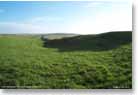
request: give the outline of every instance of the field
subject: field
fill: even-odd
[[[83,35],[65,38],[59,39],[43,39],[39,36],[27,35],[1,35],[0,38],[0,88],[45,88],[52,89],[50,88],[57,89],[85,89],[90,88],[88,89],[111,88],[128,88],[126,89],[132,88],[132,32],[126,32],[113,32],[105,33],[97,35]]]

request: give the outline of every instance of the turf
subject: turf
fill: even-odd
[[[107,33],[96,35],[82,35],[74,37],[60,39],[50,40],[42,40],[41,37],[34,36],[10,35],[4,35],[0,36],[0,88],[36,88],[59,89],[94,89],[105,88],[103,89],[110,88],[128,88],[126,89],[132,88],[132,32],[110,32],[112,33]]]

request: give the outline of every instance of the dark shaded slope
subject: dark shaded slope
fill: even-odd
[[[132,33],[131,31],[127,31],[125,32],[112,32],[106,33],[95,35],[82,35],[74,37],[65,38],[61,39],[47,40],[49,39],[45,40],[44,41],[44,45],[45,47],[54,48],[58,48],[60,52],[61,51],[101,51],[108,50],[119,47],[120,45],[127,44],[132,42]]]

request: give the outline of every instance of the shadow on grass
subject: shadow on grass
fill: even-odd
[[[127,44],[132,42],[132,32],[130,31],[126,31],[122,32],[112,32],[106,33],[95,35],[82,35],[74,37],[71,37],[59,39],[55,39],[51,40],[47,39],[42,39],[44,43],[44,47],[49,48],[57,48],[60,52],[71,51],[101,51],[110,50],[118,47],[122,45]]]

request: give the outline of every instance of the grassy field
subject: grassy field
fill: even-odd
[[[0,38],[0,88],[50,88],[75,89],[84,89],[91,88],[95,89],[102,88],[132,88],[132,32],[114,32],[110,33],[106,33],[97,35],[84,35],[73,37],[60,39],[48,40],[41,39],[41,37],[34,36],[10,35],[1,35]]]

